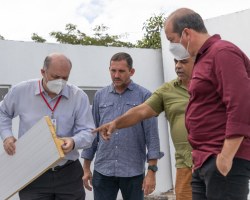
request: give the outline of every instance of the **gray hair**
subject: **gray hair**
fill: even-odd
[[[72,65],[71,60],[64,55],[62,54],[53,53],[53,54],[46,56],[45,61],[44,59],[43,67],[44,69],[48,69],[49,66],[53,59],[57,56],[63,56],[69,63],[71,69],[72,67]]]

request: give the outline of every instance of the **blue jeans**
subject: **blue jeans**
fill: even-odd
[[[216,166],[216,157],[210,157],[201,167],[193,172],[192,179],[192,192],[193,200],[246,200],[249,192],[250,166],[250,161],[245,160],[237,158],[233,159],[233,164],[231,169],[227,176],[223,176],[218,170]]]
[[[101,174],[94,170],[92,182],[94,191],[94,199],[97,200],[116,200],[119,189],[120,189],[124,200],[143,200],[144,198],[144,194],[142,188],[143,181],[144,177],[144,174],[138,176],[130,177],[123,177],[105,176]]]

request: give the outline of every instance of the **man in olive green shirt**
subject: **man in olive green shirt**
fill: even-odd
[[[176,153],[175,155],[177,172],[176,173],[176,185],[175,183],[176,200],[191,200],[192,198],[191,184],[192,168],[191,147],[187,140],[187,132],[185,126],[185,111],[189,98],[187,89],[191,75],[194,62],[193,57],[179,61],[175,60],[175,70],[178,76],[178,78],[169,82],[164,84],[155,91],[150,98],[140,105],[131,109],[121,116],[109,123],[103,125],[94,131],[101,133],[104,139],[109,139],[109,138],[114,130],[131,126],[147,118],[158,116],[161,112],[165,111],[166,118],[169,122],[171,131],[171,136],[175,147]]]
[[[151,107],[155,112],[159,114],[163,111],[165,111],[166,117],[169,122],[170,126],[170,131],[172,140],[175,148],[175,152],[176,166],[177,168],[192,167],[191,147],[187,140],[187,132],[185,126],[185,109],[189,99],[189,96],[187,92],[186,87],[182,85],[178,78],[168,83],[166,83],[156,90],[152,96],[145,103]]]
[[[191,200],[192,198],[191,182],[192,172],[192,164],[191,147],[187,139],[187,131],[185,125],[185,110],[189,99],[189,95],[187,91],[187,87],[188,81],[182,80],[185,78],[189,79],[189,75],[186,77],[183,77],[183,70],[180,66],[187,66],[188,69],[193,67],[193,63],[192,59],[188,60],[183,60],[176,63],[176,69],[178,76],[178,78],[164,84],[153,93],[152,96],[144,103],[151,107],[158,116],[162,111],[165,111],[165,115],[170,125],[170,130],[171,136],[175,149],[175,157],[176,163],[175,165],[177,169],[176,174],[176,181],[175,186],[176,200]]]

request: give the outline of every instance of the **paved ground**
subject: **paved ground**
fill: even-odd
[[[145,200],[174,200],[176,199],[175,196],[172,191],[168,191],[170,192],[163,193],[159,195],[150,195],[146,197],[145,196]]]
[[[163,193],[159,195],[153,195],[145,196],[144,200],[176,200],[175,196],[172,191],[168,191],[170,192]],[[19,200],[19,198],[17,194],[15,195],[8,200]],[[93,200],[93,198],[87,197],[86,196],[86,200],[91,200],[89,199]],[[117,198],[120,200],[123,200],[119,198]]]

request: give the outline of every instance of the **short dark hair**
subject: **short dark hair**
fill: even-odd
[[[126,61],[129,68],[130,70],[133,66],[133,60],[131,56],[127,53],[123,52],[120,52],[115,54],[111,57],[110,62],[110,66],[111,64],[111,62],[114,61],[119,61],[124,60]]]
[[[200,15],[197,13],[189,9],[183,9],[184,11],[180,14],[174,14],[178,12],[178,10],[176,11],[172,14],[172,18],[173,32],[179,34],[180,37],[182,33],[182,32],[184,29],[185,28],[189,28],[195,30],[196,32],[203,33],[207,33],[207,30],[204,24],[204,22]]]

